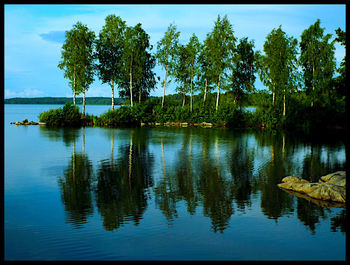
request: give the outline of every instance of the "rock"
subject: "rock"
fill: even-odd
[[[16,121],[17,122],[12,122],[9,124],[22,125],[41,125],[46,123],[42,123],[31,121],[30,122],[26,119],[20,122]]]
[[[333,184],[341,186],[345,186],[346,184],[346,175],[345,171],[339,171],[337,172],[323,176],[321,177],[320,181],[327,182],[325,183]]]
[[[311,183],[306,180],[300,178],[296,176],[289,176],[282,179],[283,183],[277,184],[280,188],[297,192],[308,196],[314,199],[336,202],[345,204],[346,200],[346,175],[345,171],[339,171],[334,173],[324,176],[320,178],[319,182]]]
[[[309,181],[303,179],[297,176],[292,175],[294,176],[289,176],[282,179],[282,182],[287,182],[302,183],[309,183]]]
[[[212,123],[202,122],[200,125],[203,127],[211,127],[214,125]]]

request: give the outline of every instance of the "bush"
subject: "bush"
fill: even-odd
[[[137,120],[134,116],[133,109],[130,107],[120,107],[119,109],[111,110],[109,110],[98,118],[96,120],[96,125],[102,126],[115,127],[120,126],[124,126],[137,125],[138,121]]]
[[[64,108],[51,109],[40,114],[39,119],[40,122],[45,122],[47,126],[52,127],[56,127],[61,126],[66,127],[72,127],[81,126],[82,122],[81,118],[81,114],[79,111],[79,107],[77,107],[73,105],[72,106],[70,102],[68,102],[62,107]]]
[[[40,114],[39,119],[40,122],[42,122],[46,123],[47,126],[53,126],[57,127],[58,126],[62,126],[63,122],[63,113],[62,109],[58,108],[59,109],[51,109]]]

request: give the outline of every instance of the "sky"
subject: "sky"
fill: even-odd
[[[175,24],[180,34],[179,43],[186,44],[194,32],[202,43],[207,33],[211,32],[218,15],[222,17],[226,14],[232,26],[237,40],[247,36],[249,40],[253,40],[255,45],[254,50],[263,51],[263,45],[268,34],[281,25],[286,34],[295,38],[299,41],[303,31],[320,19],[322,27],[335,38],[335,30],[339,27],[346,32],[346,4],[320,4],[280,5],[268,4],[226,5],[222,4],[216,5],[179,4],[165,5],[150,4],[146,5],[137,4],[107,5],[82,5],[62,4],[58,5],[20,4],[5,4],[4,9],[4,98],[23,97],[72,97],[72,92],[64,73],[57,66],[61,58],[61,49],[65,39],[65,31],[71,30],[74,24],[80,21],[93,31],[97,37],[105,22],[105,18],[111,14],[119,16],[130,26],[134,26],[138,23],[142,23],[142,27],[150,36],[150,42],[154,47],[151,53],[155,52],[157,42],[162,38],[170,23]],[[95,77],[95,81],[91,85],[86,93],[86,97],[111,97],[111,88]],[[345,49],[336,42],[335,56],[338,66],[345,54]],[[162,84],[158,82],[155,88],[151,93],[152,96],[161,96],[163,92]],[[165,71],[158,64],[153,70],[163,81]],[[166,95],[175,93],[176,84],[172,81],[166,88]],[[257,89],[265,89],[258,77],[255,83]]]

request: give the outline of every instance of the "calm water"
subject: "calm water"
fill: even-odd
[[[50,129],[39,126],[22,126],[10,125],[10,121],[19,121],[25,119],[37,121],[39,113],[57,105],[5,105],[4,126],[5,136],[4,221],[5,243],[4,248],[5,260],[345,260],[345,208],[326,208],[278,189],[277,185],[284,176],[295,174],[310,180],[318,180],[319,176],[345,168],[345,143],[338,138],[309,139],[278,133],[258,132],[236,132],[225,129],[181,128],[145,128],[123,129],[92,128],[68,129]],[[87,113],[98,115],[106,111],[110,106],[87,106]]]

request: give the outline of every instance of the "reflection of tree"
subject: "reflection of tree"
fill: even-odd
[[[234,212],[232,204],[233,198],[233,190],[232,181],[225,180],[222,176],[217,174],[218,172],[218,166],[213,166],[212,160],[208,159],[207,161],[200,166],[199,177],[199,192],[201,193],[203,202],[204,214],[211,218],[212,226],[214,232],[220,231],[221,233],[227,228],[229,219]]]
[[[63,140],[66,146],[70,146],[73,142],[77,140],[80,135],[80,133],[81,129],[77,128],[52,128],[43,126],[39,126],[40,128],[40,134],[43,136],[48,138],[52,140]]]
[[[299,220],[304,223],[304,225],[309,227],[313,235],[314,233],[315,235],[315,224],[319,223],[319,219],[320,217],[324,218],[326,217],[325,212],[325,208],[320,207],[317,205],[311,202],[304,199],[298,198],[297,211],[297,215]]]
[[[111,230],[118,229],[124,223],[132,219],[135,225],[138,225],[147,206],[147,197],[145,193],[145,189],[153,185],[151,175],[151,170],[153,163],[153,158],[148,151],[146,141],[148,137],[146,131],[141,131],[137,129],[130,131],[130,143],[119,147],[119,151],[120,157],[115,160],[112,164],[110,159],[102,160],[99,166],[97,176],[96,198],[98,210],[103,218],[103,224],[106,230]]]
[[[319,144],[310,143],[310,145],[308,154],[304,158],[302,163],[303,167],[302,177],[312,182],[317,182],[321,176],[329,174],[329,173],[344,169],[344,166],[337,163],[334,164],[330,162],[334,160],[330,158],[330,150],[328,153],[327,159],[324,163],[321,156],[323,147]]]
[[[339,228],[341,232],[346,232],[346,209],[344,209],[336,216],[331,218],[331,231],[334,232],[338,231]]]
[[[256,134],[256,139],[261,146],[271,146],[271,160],[260,170],[259,174],[265,177],[260,177],[257,185],[257,189],[261,190],[261,206],[263,213],[269,217],[274,219],[294,211],[293,201],[296,201],[296,211],[298,219],[305,225],[310,228],[311,232],[315,233],[316,224],[320,222],[319,218],[326,218],[326,214],[331,210],[321,207],[322,203],[316,204],[309,200],[301,197],[297,197],[276,187],[283,177],[293,174],[295,169],[299,167],[299,164],[293,164],[293,158],[302,150],[306,148],[310,151],[303,157],[302,164],[302,177],[311,181],[318,181],[320,176],[344,169],[343,165],[332,162],[338,159],[333,159],[328,155],[325,163],[322,160],[322,151],[324,148],[320,143],[312,142],[308,145],[295,140],[290,135],[287,137],[279,133],[271,134]],[[332,225],[331,229],[335,229],[335,225],[339,220],[338,227],[342,227],[341,221],[346,221],[340,216],[331,219]],[[331,153],[331,147],[327,147],[328,154]]]
[[[252,186],[251,182],[253,170],[254,154],[254,150],[250,150],[248,147],[248,138],[242,135],[236,137],[234,148],[232,152],[228,154],[228,162],[230,170],[232,175],[234,187],[234,199],[237,205],[238,209],[244,212],[245,207],[251,205],[251,201],[250,198],[252,190]]]
[[[183,142],[181,150],[178,151],[175,169],[175,177],[177,184],[177,196],[185,200],[187,204],[187,210],[190,214],[194,214],[198,204],[199,198],[196,189],[196,184],[197,180],[196,175],[193,171],[193,161],[192,152],[193,140],[192,127],[184,133]]]
[[[92,199],[90,189],[91,191],[91,184],[93,176],[92,168],[92,164],[88,158],[85,154],[75,154],[75,140],[74,138],[73,143],[72,157],[68,167],[65,171],[64,176],[58,179],[58,183],[61,190],[61,197],[62,201],[65,206],[66,214],[67,212],[69,222],[72,222],[76,229],[82,227],[82,224],[86,222],[87,217],[93,213]],[[84,141],[83,144],[84,147]]]
[[[162,164],[163,178],[157,185],[154,190],[155,198],[155,202],[166,218],[169,222],[173,221],[176,216],[177,218],[176,201],[177,203],[176,193],[176,189],[174,179],[167,176],[165,160],[165,154],[163,138],[161,138],[162,160]]]
[[[287,169],[291,167],[291,161],[288,156],[289,147],[287,146],[288,142],[287,139],[283,140],[283,136],[279,133],[269,134],[262,134],[256,134],[258,143],[271,146],[271,160],[258,172],[265,177],[260,177],[257,183],[259,191],[261,189],[261,207],[264,214],[271,218],[276,220],[280,217],[293,211],[293,197],[278,188],[277,184],[280,183],[282,178],[287,175]]]
[[[227,228],[229,220],[234,211],[232,203],[233,201],[233,194],[234,190],[232,180],[226,180],[221,173],[219,154],[222,150],[219,150],[219,146],[217,142],[217,137],[215,137],[216,145],[215,143],[216,155],[216,160],[212,159],[209,155],[205,157],[197,162],[197,173],[199,177],[198,186],[198,190],[202,197],[202,201],[205,215],[211,217],[212,227],[214,232],[220,231],[222,233]],[[210,154],[207,150],[202,152],[205,154]],[[204,144],[203,149],[210,145]]]

